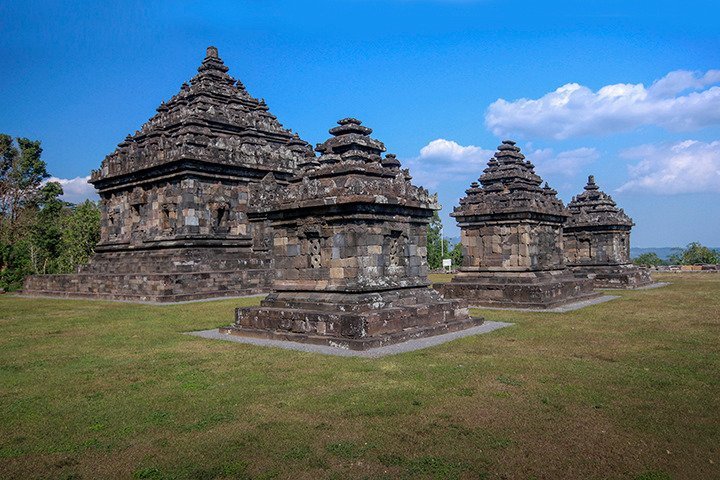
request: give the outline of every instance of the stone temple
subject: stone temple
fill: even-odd
[[[249,222],[247,209],[252,187],[270,173],[281,183],[293,177],[297,165],[315,157],[311,146],[284,128],[270,112],[264,102],[249,95],[242,83],[232,78],[214,46],[209,48],[196,76],[182,86],[179,93],[158,107],[157,112],[140,130],[129,136],[103,161],[100,169],[93,172],[90,181],[100,193],[102,214],[101,238],[91,262],[74,275],[54,275],[32,276],[25,282],[24,293],[150,301],[174,301],[246,294],[268,290],[272,276],[270,247],[272,240],[263,221]]]
[[[618,208],[611,196],[601,191],[596,184],[593,176],[589,176],[588,181],[582,193],[574,197],[568,205],[570,216],[564,227],[564,247],[567,264],[577,275],[592,277],[596,288],[635,288],[653,283],[648,270],[632,264],[630,258],[630,232],[634,222],[622,209]]]
[[[381,156],[386,146],[369,136],[373,131],[354,118],[346,118],[329,131],[333,137],[316,147],[321,157],[308,160],[289,181],[280,181],[271,173],[259,184],[252,185],[248,215],[251,222],[269,222],[274,232],[273,246],[275,269],[272,293],[257,307],[237,308],[235,325],[220,329],[223,333],[330,345],[359,350],[462,329],[481,323],[482,319],[470,317],[464,302],[444,299],[429,286],[427,259],[427,227],[435,210],[439,209],[437,198],[424,189],[413,186],[407,170],[403,170],[394,155]]]
[[[541,188],[542,179],[534,173],[534,165],[525,158],[513,141],[506,140],[500,145],[478,182],[473,183],[451,215],[455,217],[461,230],[461,241],[463,253],[463,264],[450,283],[439,285],[439,289],[446,298],[463,298],[471,305],[481,306],[544,309],[594,297],[592,280],[578,278],[565,266],[563,247],[563,225],[569,214],[548,184]]]

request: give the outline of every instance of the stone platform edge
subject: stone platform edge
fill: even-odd
[[[227,300],[253,298],[263,298],[267,296],[268,291],[258,291],[257,293],[237,294],[233,294],[225,296],[220,295],[208,297],[204,297],[182,300],[166,301],[144,300],[136,298],[107,298],[99,296],[89,296],[69,294],[59,294],[55,295],[30,292],[15,291],[9,292],[3,295],[19,298],[30,298],[54,300],[84,300],[96,302],[104,302],[148,305],[167,306],[206,302]]]
[[[412,339],[402,342],[364,350],[354,350],[328,345],[322,345],[284,340],[250,337],[223,333],[218,329],[214,329],[201,331],[185,332],[186,335],[196,336],[207,339],[228,341],[259,346],[272,347],[311,353],[345,357],[353,357],[376,358],[424,349],[462,338],[491,332],[498,329],[514,325],[514,323],[489,321],[484,321],[482,324],[453,332]]]
[[[586,307],[603,303],[620,298],[620,296],[614,295],[602,295],[574,302],[567,303],[551,308],[533,308],[511,307],[492,306],[487,304],[483,305],[469,305],[468,308],[478,309],[497,310],[519,311],[524,312],[559,313],[564,313],[578,310]]]

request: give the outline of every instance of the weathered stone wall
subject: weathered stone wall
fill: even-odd
[[[97,252],[91,263],[81,268],[76,275],[36,275],[27,277],[22,293],[29,294],[85,298],[97,297],[115,300],[129,300],[167,302],[190,300],[213,297],[234,296],[267,292],[272,279],[272,268],[269,254],[259,254],[244,247],[219,247],[207,248],[172,248]]]
[[[190,176],[167,181],[140,185],[133,188],[102,193],[101,244],[124,244],[141,245],[146,242],[170,240],[178,236],[248,236],[247,204],[248,198],[248,182],[236,179],[208,180]]]
[[[494,224],[483,224],[461,229],[461,240],[463,251],[463,267],[470,267],[478,269],[538,270],[551,269],[557,269],[563,262],[563,244],[559,225],[534,222],[515,223],[511,222]]]
[[[567,265],[618,265],[631,263],[630,256],[630,236],[629,231],[573,231],[564,233],[565,252]]]
[[[410,223],[408,218],[401,222],[353,221],[340,223],[327,223],[323,218],[311,218],[302,222],[276,227],[274,236],[275,290],[341,290],[356,291],[429,285],[426,279],[428,271],[427,263],[426,224]]]

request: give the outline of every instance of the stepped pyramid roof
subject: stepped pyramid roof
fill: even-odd
[[[430,210],[440,209],[436,195],[431,195],[426,189],[412,185],[408,169],[402,169],[400,161],[392,154],[382,155],[386,148],[382,142],[371,137],[372,130],[353,117],[337,121],[339,125],[329,130],[331,137],[315,148],[321,155],[317,158],[309,158],[289,181],[288,185],[279,187],[270,174],[256,187],[257,193],[253,195],[257,200],[256,211],[289,210],[308,207],[329,206],[344,204],[382,204],[388,208],[403,207]]]
[[[557,198],[557,192],[546,184],[542,187],[542,178],[535,173],[533,164],[527,160],[513,140],[504,140],[488,163],[478,182],[473,182],[460,202],[460,206],[455,208],[452,216],[483,215],[528,214],[532,213],[559,216],[568,216],[561,200]]]
[[[230,76],[215,47],[208,47],[197,74],[187,83],[183,83],[178,94],[159,106],[155,115],[137,131],[119,144],[116,150],[105,158],[100,169],[92,173],[91,183],[101,186],[106,180],[159,166],[185,161],[269,171],[284,171],[291,174],[302,159],[314,156],[310,145],[284,127],[270,111],[263,100],[252,97],[241,82]]]
[[[566,224],[566,228],[598,227],[607,226],[618,226],[630,228],[634,225],[632,220],[622,209],[618,207],[612,197],[599,189],[595,182],[594,176],[590,175],[582,193],[574,197],[568,205],[568,209],[571,215]]]

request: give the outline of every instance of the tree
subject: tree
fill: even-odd
[[[100,237],[100,224],[101,214],[98,204],[89,200],[84,202],[74,207],[72,214],[66,217],[63,225],[62,244],[62,253],[59,260],[59,270],[63,273],[74,273],[78,266],[88,262]]]
[[[685,249],[681,249],[679,253],[670,256],[670,263],[674,264],[689,265],[714,264],[720,264],[720,252],[704,246],[698,242],[691,242]]]
[[[449,253],[449,242],[442,237],[442,223],[437,211],[433,213],[433,217],[428,228],[427,241],[427,259],[429,268],[435,270],[442,268],[443,252],[446,258]]]
[[[454,267],[458,267],[462,266],[463,255],[462,250],[462,243],[456,243],[450,252],[450,257],[452,261]]]
[[[632,261],[635,265],[648,267],[664,265],[667,263],[659,257],[656,253],[652,252],[646,253],[640,255]]]
[[[23,212],[24,207],[37,201],[44,181],[51,176],[47,171],[45,162],[41,159],[42,149],[39,141],[32,141],[26,138],[18,138],[16,148],[9,135],[0,134],[0,222],[0,233],[5,241],[12,243],[19,234],[18,222]]]
[[[58,261],[62,251],[63,223],[64,217],[68,215],[68,205],[59,198],[63,193],[61,185],[56,182],[47,182],[39,191],[37,202],[37,211],[30,237],[30,257],[33,274],[58,273]]]
[[[21,287],[24,277],[31,274],[60,273],[74,272],[79,265],[87,262],[99,237],[100,212],[97,204],[88,201],[76,207],[60,199],[63,189],[58,182],[46,182],[49,175],[45,162],[41,159],[42,149],[39,142],[19,137],[15,143],[9,135],[0,134],[0,288],[11,290]]]

